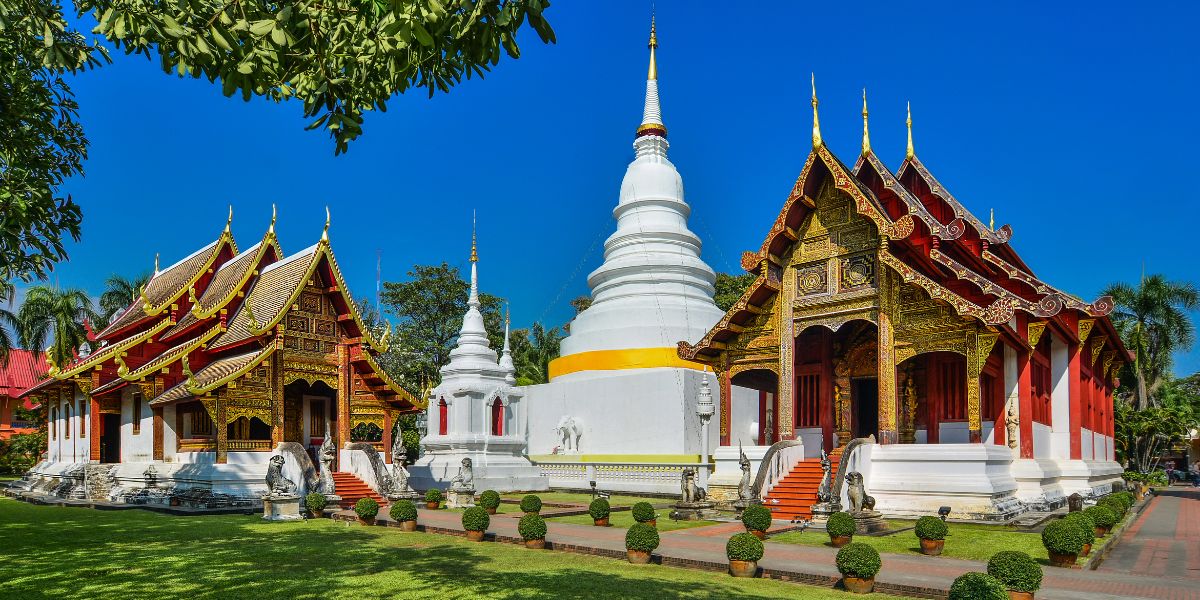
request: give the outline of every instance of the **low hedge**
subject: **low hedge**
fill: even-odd
[[[542,502],[540,497],[531,494],[523,497],[520,503],[521,510],[526,513],[540,513],[542,506]]]
[[[653,506],[647,502],[636,502],[631,509],[631,513],[636,522],[643,523],[656,519],[657,515]]]
[[[1009,600],[1009,594],[1003,583],[989,574],[978,572],[969,572],[954,580],[949,592],[948,600]]]
[[[1042,533],[1042,540],[1045,547],[1048,551],[1058,554],[1079,554],[1085,542],[1085,537],[1082,531],[1082,526],[1077,521],[1058,519],[1047,524]]]
[[[992,556],[988,563],[987,570],[988,574],[997,579],[1009,590],[1034,594],[1039,589],[1043,576],[1042,568],[1034,559],[1024,552],[1008,550],[998,552]]]
[[[488,527],[490,523],[490,517],[485,508],[479,506],[475,506],[466,509],[462,515],[461,522],[464,529],[468,531],[485,531]]]
[[[1113,527],[1118,521],[1117,515],[1110,509],[1104,506],[1098,505],[1086,508],[1083,512],[1091,518],[1096,526],[1108,529]]]
[[[306,495],[305,500],[305,506],[309,512],[315,515],[322,513],[327,504],[327,500],[324,495],[316,492],[313,492]]]
[[[841,548],[835,558],[837,569],[842,575],[866,579],[873,578],[881,568],[881,560],[878,551],[872,546],[858,542],[853,542]]]
[[[755,562],[761,559],[764,553],[764,546],[761,540],[752,534],[745,532],[733,535],[728,541],[726,548],[728,560],[753,561]]]
[[[480,506],[486,509],[496,509],[500,504],[501,499],[499,493],[493,490],[485,490],[481,494],[477,503]]]
[[[767,531],[770,527],[772,523],[772,514],[770,510],[764,506],[755,504],[747,507],[743,511],[741,519],[746,528],[750,530]]]
[[[639,522],[632,525],[627,531],[625,543],[628,550],[651,552],[658,547],[660,540],[658,530],[654,527],[646,523]]]
[[[380,506],[375,500],[365,497],[358,500],[355,505],[354,509],[359,518],[366,520],[374,519],[378,514]]]
[[[948,525],[938,517],[926,515],[919,518],[915,526],[915,534],[919,539],[928,540],[944,540],[948,532]]]
[[[1071,512],[1064,516],[1062,519],[1074,521],[1078,523],[1084,535],[1084,544],[1093,544],[1095,541],[1095,523],[1092,518],[1082,511]]]
[[[547,533],[547,528],[546,523],[543,517],[536,513],[525,514],[519,521],[518,526],[518,531],[524,540],[544,540]]]
[[[836,512],[831,514],[827,522],[826,527],[827,532],[832,536],[852,536],[856,531],[856,524],[852,516],[846,512]]]
[[[411,521],[417,520],[418,513],[416,505],[410,500],[400,500],[393,503],[389,511],[389,515],[391,519],[398,522]]]
[[[589,505],[588,511],[590,516],[594,519],[601,519],[608,518],[611,513],[611,508],[607,499],[601,498],[595,498]]]
[[[1127,491],[1121,491],[1111,495],[1123,500],[1126,505],[1128,511],[1136,502],[1136,496],[1131,492]]]
[[[437,489],[431,489],[426,492],[425,497],[425,502],[440,502],[444,499],[442,492]]]

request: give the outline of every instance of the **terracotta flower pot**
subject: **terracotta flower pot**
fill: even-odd
[[[645,522],[648,524],[653,527],[657,527],[657,519],[652,519],[648,521]]]
[[[847,575],[844,575],[842,581],[846,590],[853,593],[864,594],[873,592],[874,578],[860,578]]]
[[[594,519],[594,526],[603,527],[609,527],[609,517],[604,517],[606,518]]]
[[[831,544],[836,548],[840,548],[851,542],[853,536],[837,536],[830,534]]]
[[[1091,550],[1092,544],[1089,543],[1084,545],[1081,551],[1080,556],[1085,557],[1089,555]]]
[[[1096,526],[1094,529],[1095,537],[1100,538],[1105,537],[1108,533],[1109,529],[1104,527]]]
[[[1008,593],[1010,600],[1034,600],[1034,593],[1030,592],[1016,591],[1012,590],[1008,590]]]
[[[535,540],[525,540],[525,544],[526,548],[530,549],[539,550],[544,549],[546,544],[545,539],[537,539]]]
[[[416,531],[417,524],[417,520],[408,520],[404,521],[400,521],[398,524],[398,528],[402,531],[407,532],[411,532]]]
[[[938,556],[942,554],[944,544],[944,540],[936,540],[920,539],[920,543],[922,554],[932,556]]]
[[[489,515],[493,515],[497,514],[497,508],[495,507],[488,507],[490,508],[486,508],[486,510]]]
[[[440,502],[426,502],[425,505],[427,509],[435,510],[439,508]]]
[[[762,530],[747,530],[756,537],[761,540],[765,540],[767,536],[766,532]]]
[[[729,573],[735,577],[755,577],[757,574],[757,561],[751,561],[733,560],[731,559],[729,563]]]
[[[466,533],[466,537],[468,540],[478,542],[483,541],[485,532],[483,531],[475,531],[468,530]]]
[[[637,550],[627,549],[627,559],[632,564],[648,564],[651,559],[651,553],[649,552]]]
[[[362,525],[366,526],[370,526],[375,524],[375,519],[373,518],[369,519],[365,519],[361,517],[358,517],[358,522]]]
[[[1074,566],[1078,558],[1078,554],[1060,554],[1053,552],[1049,552],[1049,560],[1052,565],[1060,567],[1070,567]]]

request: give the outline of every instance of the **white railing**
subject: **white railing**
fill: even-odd
[[[804,447],[802,439],[795,439],[777,442],[768,449],[761,462],[754,483],[754,489],[757,493],[759,499],[766,498],[772,488],[788,475],[794,466],[800,461],[804,459]]]
[[[551,488],[561,488],[586,490],[591,488],[591,482],[595,482],[597,489],[604,491],[635,492],[669,494],[679,494],[681,487],[683,469],[688,468],[697,469],[699,483],[705,481],[713,465],[702,463],[651,463],[629,462],[547,462],[534,462],[543,476],[548,477]]]

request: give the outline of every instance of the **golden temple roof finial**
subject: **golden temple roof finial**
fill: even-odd
[[[907,138],[906,159],[911,159],[915,157],[912,133],[911,102],[907,103],[907,117],[906,121],[907,131]]]
[[[270,234],[275,234],[275,227],[277,216],[277,212],[275,203],[272,203],[272,216],[269,227],[268,232]]]
[[[330,212],[328,206],[325,207],[326,215],[326,219],[323,230],[321,238],[322,242],[329,242],[328,232],[330,225]]]
[[[160,268],[159,261],[160,256],[157,252],[155,256],[154,267],[154,273],[157,274],[160,272]]]
[[[656,30],[655,17],[652,11],[652,21],[648,47],[650,51],[650,59],[648,73],[648,79],[653,80],[657,80],[657,73],[655,51],[658,46],[656,35]]]
[[[989,210],[989,230],[995,232],[994,219],[994,207]]]
[[[815,73],[811,75],[812,91],[812,96],[811,103],[813,110],[813,124],[812,139],[814,148],[819,147],[823,144],[820,130],[818,112],[818,101],[815,86]]]
[[[863,111],[862,109],[863,125],[862,154],[865,155],[871,151],[869,136],[867,98],[866,90],[864,87],[863,92]]]
[[[472,240],[471,247],[470,262],[474,263],[478,261],[476,238],[476,216],[475,211],[473,211],[472,224]]]
[[[233,215],[233,207],[230,203],[228,210],[228,215],[227,222],[223,231],[223,233],[227,235],[231,233],[231,226]]]

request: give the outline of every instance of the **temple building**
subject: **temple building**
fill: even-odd
[[[1059,505],[1070,493],[1106,494],[1123,470],[1114,462],[1112,397],[1121,364],[1132,359],[1107,316],[1114,306],[1108,297],[1088,303],[1059,290],[1035,276],[1010,243],[1013,229],[986,224],[967,210],[925,167],[914,152],[910,114],[907,152],[897,172],[891,172],[874,153],[870,143],[864,91],[862,151],[851,168],[832,153],[821,137],[814,83],[812,149],[795,184],[757,251],[744,254],[741,266],[758,278],[700,341],[680,341],[678,358],[710,365],[721,382],[720,442],[723,447],[802,444],[803,454],[776,488],[768,490],[767,505],[783,517],[807,516],[816,496],[816,482],[804,483],[823,450],[836,458],[854,439],[864,439],[847,464],[862,473],[880,511],[892,514],[931,514],[941,505],[966,518],[1001,519],[1031,507]],[[718,462],[717,481],[733,477],[735,467]],[[740,386],[759,390],[757,397],[740,397],[730,392]]]
[[[275,237],[275,218],[259,242],[240,250],[227,225],[214,241],[169,267],[156,270],[138,298],[93,338],[93,352],[65,365],[49,364],[49,378],[24,394],[45,403],[49,422],[47,458],[30,472],[33,480],[57,493],[116,500],[141,488],[201,488],[241,499],[261,495],[269,458],[281,442],[296,442],[314,458],[328,430],[341,452],[336,468],[349,471],[346,446],[351,442],[372,442],[385,457],[391,450],[392,423],[400,413],[414,410],[417,402],[379,367],[375,357],[386,348],[389,331],[374,331],[365,324],[340,272],[328,238],[328,220],[317,244],[285,257]]]
[[[20,407],[31,411],[35,406],[29,398],[21,398],[23,392],[38,383],[48,368],[42,353],[16,348],[9,350],[6,364],[0,364],[0,441],[6,440],[15,435],[27,434],[36,432],[37,424],[21,420],[16,412]]]

